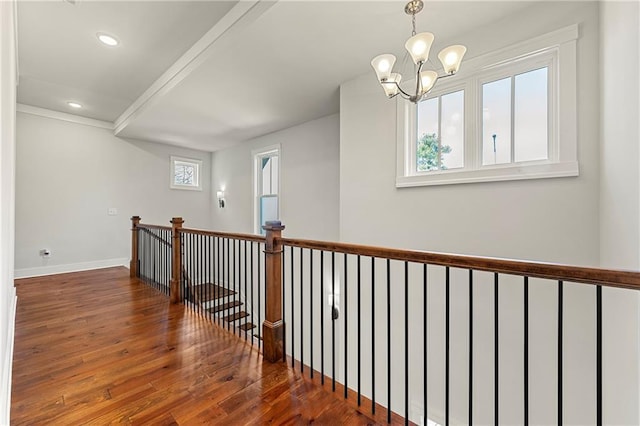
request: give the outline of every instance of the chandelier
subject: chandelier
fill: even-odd
[[[414,103],[422,101],[433,87],[438,79],[454,75],[459,69],[463,57],[466,52],[466,47],[461,45],[453,45],[445,48],[437,55],[444,68],[444,75],[438,76],[437,72],[430,70],[423,70],[423,66],[429,59],[429,52],[435,36],[429,32],[416,33],[415,16],[422,10],[424,5],[422,0],[413,0],[406,4],[404,9],[406,14],[411,15],[412,21],[412,36],[405,42],[405,47],[416,66],[415,93],[411,95],[400,86],[402,75],[392,70],[397,58],[391,54],[380,54],[370,62],[386,95],[390,99],[398,95]]]

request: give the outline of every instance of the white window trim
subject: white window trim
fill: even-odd
[[[202,190],[202,181],[201,177],[202,167],[203,162],[200,160],[182,157],[174,156],[170,156],[170,188],[173,189],[185,190],[200,191]],[[190,185],[176,184],[174,179],[175,173],[175,166],[176,162],[189,163],[196,165],[196,179],[197,185]]]
[[[562,177],[579,176],[577,156],[577,82],[576,45],[579,34],[577,24],[465,61],[463,69],[453,79],[439,81],[430,95],[434,97],[459,90],[465,89],[465,137],[464,168],[423,172],[415,172],[416,105],[396,97],[397,125],[397,141],[396,187],[406,187]],[[519,60],[529,65],[535,61],[538,53],[542,64],[549,63],[549,93],[556,93],[557,97],[549,97],[549,117],[555,117],[549,121],[549,160],[483,166],[481,137],[482,111],[479,107],[481,82],[490,81],[495,77],[505,73],[505,64],[509,64],[508,72],[512,73],[520,68]]]
[[[278,217],[281,217],[281,206],[282,204],[281,189],[282,152],[280,143],[275,145],[268,146],[252,151],[252,156],[254,164],[253,169],[253,187],[254,233],[258,235],[262,234],[260,226],[260,198],[259,177],[261,170],[261,158],[273,156],[273,154],[277,154],[279,167],[278,170],[278,185],[277,189],[278,203]]]

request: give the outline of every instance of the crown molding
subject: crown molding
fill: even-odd
[[[166,94],[202,64],[211,55],[212,47],[217,40],[233,31],[241,30],[242,26],[237,24],[250,24],[274,5],[278,1],[248,0],[241,0],[199,40],[171,66],[137,99],[115,120],[114,127],[115,134],[117,135],[156,101]]]
[[[16,107],[17,112],[20,112],[33,115],[64,121],[110,130],[114,130],[114,124],[110,122],[88,118],[72,114],[52,110],[18,103]]]

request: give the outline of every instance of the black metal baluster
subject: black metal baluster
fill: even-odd
[[[357,367],[357,403],[359,407],[361,404],[361,257],[359,254],[357,257],[357,360],[358,358]]]
[[[372,414],[375,414],[376,403],[375,402],[375,370],[376,372],[375,354],[376,350],[375,349],[375,257],[371,257],[371,296],[372,300],[371,323],[371,331],[372,343],[371,347],[372,363],[372,372],[371,370],[372,378],[372,396],[371,400],[372,404]]]
[[[247,302],[248,295],[247,290],[247,240],[244,240],[244,295],[245,305]],[[251,320],[245,320],[245,327],[244,331],[245,337],[245,341],[249,340],[248,339],[248,324]],[[248,318],[253,319],[250,315]]]
[[[391,341],[391,293],[390,289],[391,285],[390,268],[390,259],[387,259],[387,306],[387,398],[388,396],[387,405],[387,422],[391,424]]]
[[[428,280],[428,271],[427,264],[423,264],[423,307],[424,305],[423,314],[423,390],[423,402],[424,418],[426,423],[428,417],[428,401],[427,397],[428,391],[428,288],[427,284]]]
[[[494,413],[494,421],[496,426],[499,426],[499,306],[498,281],[499,283],[498,273],[494,273]]]
[[[239,240],[232,239],[233,255],[233,287],[234,289],[232,307],[233,305],[233,328],[234,334],[237,334],[237,319],[239,316],[239,309],[237,305],[237,299],[240,291],[239,286],[238,276],[237,272],[239,272],[240,264],[237,258],[240,249],[239,244]],[[238,242],[238,248],[236,251],[236,241]],[[236,266],[239,268],[236,270]]]
[[[282,310],[282,318],[285,323],[286,315],[286,248],[284,245],[282,248]],[[285,329],[283,335],[283,362],[286,362],[286,347],[287,349],[286,342],[287,330],[285,324]]]
[[[250,280],[251,288],[251,314],[252,322],[256,321],[256,327],[260,328],[259,319],[255,320],[254,303],[254,251],[253,249],[254,243],[252,240],[250,243],[250,252],[251,274]],[[251,340],[253,346],[254,340],[252,333],[252,338]]]
[[[201,297],[200,296],[199,311],[202,314],[205,308],[204,303],[206,300],[205,294],[206,288],[206,283],[204,277],[204,235],[198,235],[198,239],[200,244],[200,251],[199,255],[200,261],[199,268],[200,276],[200,280],[199,289]]]
[[[469,270],[469,355],[468,366],[469,372],[468,405],[469,426],[473,424],[473,270]]]
[[[304,286],[303,277],[303,249],[301,246],[299,251],[300,255],[300,357],[300,369],[301,373],[304,373],[304,332],[303,334],[304,326],[304,309],[303,290]]]
[[[262,348],[262,339],[261,330],[262,326],[261,315],[261,290],[262,292],[261,283],[261,257],[260,252],[261,248],[261,244],[262,243],[258,242],[257,247],[257,272],[258,286],[257,290],[258,306],[258,322],[257,326],[258,330],[258,346],[260,351]]]
[[[208,277],[207,281],[211,283],[211,286],[209,286],[209,298],[208,296],[209,304],[208,313],[210,320],[213,320],[213,316],[212,309],[214,297],[213,293],[214,287],[214,266],[213,262],[214,252],[214,237],[209,235],[208,242],[208,252],[207,257],[208,273]]]
[[[321,384],[324,385],[325,378],[324,371],[324,302],[325,304],[324,297],[324,252],[322,249],[320,252],[320,312],[321,336],[320,340],[321,346]]]
[[[409,355],[409,334],[408,311],[408,295],[409,291],[408,280],[408,262],[404,261],[404,266],[404,285],[404,310],[405,348],[404,360],[405,364],[404,392],[405,400],[405,425],[409,425],[409,377],[408,373]]]
[[[529,278],[525,276],[524,279],[524,347],[524,361],[523,359],[524,367],[524,425],[528,426],[529,422],[529,373],[528,371],[529,365],[529,302],[528,298],[529,294],[528,288],[529,284]]]
[[[597,390],[596,395],[597,399],[596,426],[603,426],[602,390],[602,312],[602,285],[596,285],[596,324],[597,332],[596,353],[597,375],[596,379],[597,381]]]
[[[450,268],[446,266],[445,271],[445,348],[445,426],[449,426],[450,398]]]
[[[231,301],[231,291],[230,293],[231,287],[231,238],[226,238],[227,244],[227,277],[226,284],[225,289],[226,287],[225,293],[227,297],[224,299],[227,303]],[[227,324],[227,331],[231,331],[231,323],[228,319],[225,321]],[[227,318],[229,312],[227,309]]]
[[[558,407],[558,426],[563,425],[563,288],[564,286],[563,281],[558,281],[558,340],[557,344],[558,348],[558,368],[557,366],[558,374],[558,399],[557,403]]]
[[[309,277],[310,289],[309,293],[310,301],[310,378],[313,379],[314,373],[314,369],[313,360],[314,356],[313,339],[313,286],[313,254],[314,252],[312,248],[310,251],[310,272]]]
[[[348,293],[347,278],[347,265],[348,261],[347,257],[347,253],[344,253],[344,316],[344,382],[344,398],[346,399],[348,396],[348,388],[347,384],[348,376],[348,328],[347,297]]]
[[[332,334],[332,391],[335,392],[335,311],[336,313],[335,306],[335,252],[331,252],[332,282],[332,310],[331,314]]]
[[[293,301],[295,300],[294,295],[294,248],[290,246],[290,255],[291,263],[290,261],[291,275],[290,283],[291,285],[291,339],[291,358],[292,368],[295,368],[295,314],[294,305]]]
[[[195,234],[189,234],[190,246],[189,261],[190,259],[189,278],[191,281],[190,291],[191,299],[191,309],[196,310],[195,304],[197,295],[196,294],[196,290],[194,289],[195,285],[195,266],[194,268],[195,262],[194,256],[195,250],[194,251],[195,241]]]

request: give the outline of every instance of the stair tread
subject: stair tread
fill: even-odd
[[[204,283],[191,286],[193,290],[200,298],[200,301],[204,303],[205,302],[216,300],[225,297],[236,294],[237,293],[226,288],[215,284],[209,283]]]
[[[223,311],[239,306],[243,305],[243,302],[237,301],[231,301],[233,302],[229,302],[209,308],[208,310],[213,313],[217,313]]]
[[[250,330],[257,327],[254,324],[249,322],[250,323],[245,323],[240,325],[239,328],[242,330]]]
[[[248,313],[244,311],[240,311],[240,312],[235,313],[227,316],[223,318],[224,320],[228,322],[232,322],[242,318],[249,316],[249,314]]]

